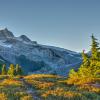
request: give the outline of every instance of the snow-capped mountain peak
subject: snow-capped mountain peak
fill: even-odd
[[[62,73],[63,75],[67,73],[70,68],[75,67],[75,65],[77,65],[79,66],[80,61],[81,63],[80,54],[72,51],[57,47],[43,45],[39,44],[35,41],[31,41],[27,36],[23,35],[22,35],[19,37],[15,37],[12,32],[11,32],[7,29],[3,29],[5,30],[0,30],[0,57],[4,58],[2,59],[10,63],[17,64],[21,65],[24,71],[27,73],[31,72],[32,73],[55,73],[60,74]],[[72,67],[67,67],[67,66],[71,66]],[[65,71],[63,70],[66,69]]]
[[[18,38],[22,39],[22,41],[28,42],[32,42],[31,41],[26,35],[22,35]]]
[[[11,32],[6,28],[2,30],[0,30],[0,39],[9,38],[13,38],[14,36],[12,32]]]

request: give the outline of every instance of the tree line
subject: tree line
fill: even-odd
[[[14,76],[19,75],[23,75],[23,72],[21,66],[17,65],[19,64],[13,65],[15,64],[10,64],[9,68],[7,69],[6,63],[5,65],[4,63],[1,67],[1,75],[7,75]]]

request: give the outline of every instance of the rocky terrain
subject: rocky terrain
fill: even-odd
[[[0,30],[0,57],[1,61],[2,61],[8,65],[11,63],[16,64],[17,64],[21,65],[26,74],[27,73],[49,73],[62,75],[66,75],[71,68],[78,68],[81,62],[81,58],[80,54],[73,51],[72,51],[57,47],[43,45],[39,44],[35,41],[30,40],[27,36],[23,35],[22,35],[18,37],[14,36],[15,35],[6,28],[2,30]]]

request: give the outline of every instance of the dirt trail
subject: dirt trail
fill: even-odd
[[[26,89],[26,91],[27,93],[32,95],[33,99],[34,100],[42,100],[42,98],[38,96],[38,95],[35,91],[37,90],[33,89],[32,85],[26,82],[24,78],[20,80],[23,82],[23,83]]]

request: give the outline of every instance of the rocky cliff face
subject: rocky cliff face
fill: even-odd
[[[4,30],[0,30],[0,39],[11,38],[15,37],[14,36],[12,32],[8,31],[8,29],[6,27]]]
[[[11,63],[17,64],[17,63],[21,65],[23,69],[26,73],[56,73],[62,75],[63,73],[63,75],[67,74],[67,71],[73,66],[79,66],[81,59],[80,54],[72,51],[56,47],[41,45],[39,44],[35,41],[31,41],[27,36],[23,35],[19,36],[20,37],[15,37],[12,32],[11,32],[7,29],[3,29],[5,30],[0,30],[0,56],[7,61]]]

